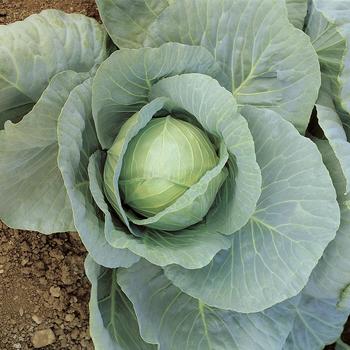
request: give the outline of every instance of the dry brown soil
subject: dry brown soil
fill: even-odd
[[[77,12],[93,17],[98,18],[98,12],[94,0],[0,0],[0,24],[5,24],[24,19],[25,18],[34,13],[38,13],[42,10],[50,8],[58,9],[62,10],[66,12]]]
[[[56,341],[45,349],[93,349],[88,330],[88,303],[90,286],[84,274],[83,264],[86,253],[77,234],[63,234],[53,235],[49,237],[32,232],[12,230],[0,223],[0,350],[21,349],[32,349],[32,337],[39,330],[53,331]]]
[[[90,286],[84,274],[83,264],[86,253],[79,239],[77,234],[61,234],[46,236],[33,232],[20,231],[9,229],[0,222],[0,350],[25,349],[33,349],[32,338],[35,333],[41,330],[52,331],[55,337],[54,343],[44,348],[50,350],[71,349],[69,350],[94,349],[88,331],[88,303]],[[98,19],[98,13],[93,0],[0,0],[0,24],[7,24],[27,17],[44,9],[51,8],[61,9],[67,12],[78,12]]]

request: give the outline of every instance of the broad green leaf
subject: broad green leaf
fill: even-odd
[[[314,298],[304,293],[302,293],[299,303],[296,306],[296,315],[292,331],[289,335],[285,344],[282,350],[320,350],[324,349],[325,345],[330,344],[337,340],[342,332],[344,323],[345,323],[350,310],[342,311],[336,309],[337,299],[320,299]]]
[[[310,3],[310,14],[306,32],[310,37],[320,60],[322,75],[322,90],[326,90],[330,94],[334,100],[338,109],[342,109],[350,113],[350,86],[349,82],[350,76],[350,52],[349,48],[350,36],[350,13],[349,8],[350,4],[349,0],[334,0],[330,1],[318,0],[313,0]]]
[[[350,282],[350,212],[349,203],[350,195],[346,193],[346,181],[344,177],[342,169],[344,168],[348,170],[348,165],[342,162],[341,158],[338,160],[336,155],[326,141],[318,141],[317,144],[322,155],[323,160],[329,171],[336,189],[338,201],[341,211],[341,221],[339,229],[335,238],[326,249],[321,259],[312,274],[307,288],[307,292],[315,297],[332,298],[340,298],[342,292]]]
[[[325,0],[312,0],[314,6],[321,11],[324,12],[329,20],[337,24],[345,24],[349,23],[350,13],[349,0],[331,0],[333,1]]]
[[[117,280],[123,291],[133,303],[139,324],[142,338],[148,342],[157,343],[159,350],[191,350],[195,349],[208,350],[280,350],[292,326],[294,315],[292,301],[288,301],[257,314],[242,314],[210,307],[184,293],[168,280],[160,268],[142,260],[128,269],[122,269],[117,274]]]
[[[121,48],[138,48],[142,46],[142,43],[148,32],[148,28],[152,22],[156,19],[168,5],[176,0],[173,0],[99,0],[96,1],[100,15],[107,30],[113,41]]]
[[[194,268],[197,266],[205,266],[220,249],[228,249],[230,241],[227,238],[217,233],[207,232],[204,230],[199,230],[195,231],[191,230],[173,233],[153,230],[147,230],[142,236],[138,237],[133,236],[124,225],[123,225],[114,217],[113,219],[103,195],[103,185],[102,176],[104,164],[101,161],[101,155],[97,154],[96,159],[91,158],[91,169],[95,170],[89,172],[90,188],[96,203],[104,213],[105,229],[106,239],[115,250],[117,252],[121,249],[129,250],[137,255],[145,258],[157,265],[163,266],[174,263],[179,264],[188,268]]]
[[[58,144],[57,135],[57,121],[62,109],[70,95],[71,91],[90,76],[86,73],[77,73],[68,71],[59,74],[54,77],[40,99],[31,112],[16,125],[9,121],[5,124],[5,129],[0,131],[0,199],[0,218],[9,226],[14,228],[38,231],[48,234],[55,232],[75,230],[71,207],[63,181],[61,173],[57,165]]]
[[[229,176],[221,188],[213,205],[206,218],[206,225],[209,231],[215,231],[230,235],[245,225],[254,211],[261,192],[261,174],[256,160],[254,143],[246,121],[242,116],[238,114],[236,101],[229,92],[219,85],[217,81],[203,74],[184,74],[179,76],[167,78],[160,81],[152,87],[150,97],[167,97],[171,100],[170,109],[185,111],[194,117],[207,132],[224,143],[227,148],[229,155],[228,167]]]
[[[296,28],[289,22],[284,1],[278,0],[221,0],[219,6],[217,0],[178,0],[165,9],[149,28],[147,38],[142,45],[155,47],[167,42],[180,42],[186,44],[204,46],[211,52],[221,67],[226,76],[220,78],[220,83],[234,95],[240,105],[251,105],[276,112],[295,125],[299,131],[304,132],[308,124],[310,114],[316,100],[320,83],[320,76],[318,59],[308,36]]]
[[[133,306],[126,296],[121,290],[117,283],[117,279],[118,269],[113,270],[105,268],[96,264],[89,255],[85,262],[85,270],[92,287],[89,307],[90,311],[90,333],[96,349],[102,350],[156,350],[156,346],[144,342],[139,333],[139,328]]]
[[[98,69],[93,85],[93,113],[99,139],[103,148],[109,149],[124,122],[131,116],[142,108],[148,101],[149,90],[154,83],[165,77],[192,72],[214,75],[218,69],[211,54],[205,48],[188,46],[174,43],[170,43],[154,49],[148,48],[136,50],[126,49],[114,52]]]
[[[68,14],[55,10],[47,10],[35,15],[31,16],[23,21],[7,25],[0,25],[0,93],[1,97],[0,104],[0,130],[6,120],[18,121],[24,114],[28,112],[39,99],[49,81],[55,74],[65,70],[72,70],[78,72],[87,72],[96,64],[100,63],[107,57],[106,46],[107,36],[102,27],[93,19],[77,14]]]
[[[176,266],[165,267],[165,271],[168,278],[185,292],[212,306],[243,312],[254,312],[262,310],[299,293],[306,284],[311,272],[328,244],[334,237],[339,225],[339,210],[332,182],[315,145],[309,140],[299,135],[294,127],[270,111],[263,112],[253,108],[246,107],[242,113],[247,119],[255,143],[257,160],[262,172],[262,192],[255,211],[246,226],[232,236],[232,248],[226,251],[221,251],[207,267],[195,270],[186,270]]]
[[[349,255],[350,239],[349,233],[350,227],[350,222],[349,209],[347,205],[349,195],[345,194],[346,182],[339,161],[331,147],[327,141],[317,141],[317,145],[322,155],[323,160],[329,171],[336,189],[341,212],[341,220],[340,227],[335,238],[327,247],[322,257],[313,271],[310,279],[302,294],[299,305],[297,307],[297,317],[295,320],[293,329],[287,340],[284,350],[303,350],[306,348],[312,350],[319,350],[323,349],[325,345],[332,343],[339,337],[343,329],[343,326],[350,312],[350,295],[348,286],[350,279]]]
[[[344,130],[342,122],[335,110],[334,106],[323,106],[320,104],[316,105],[317,115],[318,122],[324,133],[324,134],[333,150],[335,157],[339,160],[339,164],[341,168],[343,174],[345,178],[346,183],[342,191],[346,192],[350,192],[350,144],[347,140],[347,136]]]
[[[89,187],[88,166],[89,158],[99,147],[93,122],[91,107],[91,97],[92,77],[74,89],[70,94],[62,110],[58,123],[58,140],[59,144],[58,163],[73,210],[73,214],[76,228],[79,231],[80,237],[94,259],[100,264],[109,267],[122,266],[126,267],[137,261],[138,257],[134,256],[131,252],[113,249],[107,242],[104,235],[104,223],[99,209],[93,199]]]
[[[350,350],[350,345],[349,345],[345,343],[340,339],[339,338],[336,344],[335,350]]]
[[[307,13],[308,5],[308,0],[285,0],[287,7],[288,13],[288,17],[290,21],[293,25],[299,29],[303,29],[304,25],[305,18]]]

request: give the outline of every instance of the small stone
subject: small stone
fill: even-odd
[[[40,284],[43,285],[47,285],[47,281],[46,278],[42,277],[39,279]]]
[[[51,329],[43,329],[45,330],[40,330],[35,332],[32,338],[32,343],[35,349],[36,348],[42,348],[46,346],[50,345],[54,343],[56,339],[55,335]]]
[[[24,311],[22,307],[20,307],[19,312],[20,316],[22,317],[24,315]]]
[[[54,287],[54,286],[50,288],[50,293],[53,297],[58,298],[61,296],[61,291],[60,287]]]
[[[30,261],[28,260],[30,259],[26,258],[21,261],[21,265],[24,266]]]
[[[32,318],[32,319],[35,323],[39,325],[40,324],[42,323],[42,319],[38,316],[37,315],[33,315]]]
[[[21,344],[17,343],[13,345],[13,348],[17,349],[21,349],[22,348]]]
[[[68,322],[72,322],[74,320],[75,316],[74,314],[67,314],[65,317],[65,321]]]
[[[4,272],[4,270],[2,269],[0,269],[0,274],[3,274]]]
[[[79,331],[76,327],[71,333],[71,338],[74,340],[78,339],[79,333]]]

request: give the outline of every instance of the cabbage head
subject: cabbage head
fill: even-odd
[[[96,0],[104,26],[82,16],[65,14],[52,10],[0,29],[0,60],[5,63],[0,69],[0,136],[0,218],[10,227],[39,231],[46,234],[77,230],[87,250],[86,272],[91,282],[91,335],[97,350],[196,350],[317,350],[337,340],[350,311],[350,144],[350,63],[350,0],[156,0]]]

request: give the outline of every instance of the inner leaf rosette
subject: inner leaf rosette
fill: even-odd
[[[80,158],[90,159],[72,167],[79,170],[73,177],[61,169],[72,205],[75,224],[94,260],[107,267],[118,267],[122,259],[126,268],[142,258],[163,268],[167,278],[185,293],[214,307],[241,312],[258,312],[295,295],[301,291],[328,243],[332,240],[339,225],[339,210],[333,185],[316,147],[278,114],[271,111],[261,111],[255,108],[239,108],[233,94],[222,86],[216,78],[223,75],[210,52],[206,48],[173,43],[167,43],[158,48],[123,49],[112,54],[98,69],[92,85],[92,114],[89,124],[93,122],[100,148],[91,147],[86,151],[89,141],[83,126],[79,132],[72,124],[72,139],[80,141]],[[66,147],[60,146],[62,160],[69,158],[64,152],[70,152],[68,138]],[[69,129],[69,115],[60,118],[62,129]],[[72,161],[79,161],[79,155],[70,154]]]
[[[156,49],[125,50],[114,53],[98,70],[93,85],[93,114],[99,140],[105,150],[90,160],[90,183],[95,201],[105,216],[104,234],[109,244],[118,249],[127,249],[157,265],[164,266],[174,263],[187,268],[197,268],[207,265],[218,251],[229,248],[230,240],[226,236],[232,234],[245,224],[253,212],[260,194],[261,176],[255,157],[254,143],[245,120],[238,112],[235,98],[211,77],[217,75],[218,69],[211,54],[205,49],[178,44],[166,44]],[[168,80],[171,76],[184,77],[183,87],[185,94],[193,89],[192,83],[205,86],[197,92],[203,104],[199,103],[191,108],[158,92],[160,82]],[[176,87],[177,81],[168,81]],[[175,52],[177,59],[172,61]],[[228,188],[231,194],[225,194]]]

